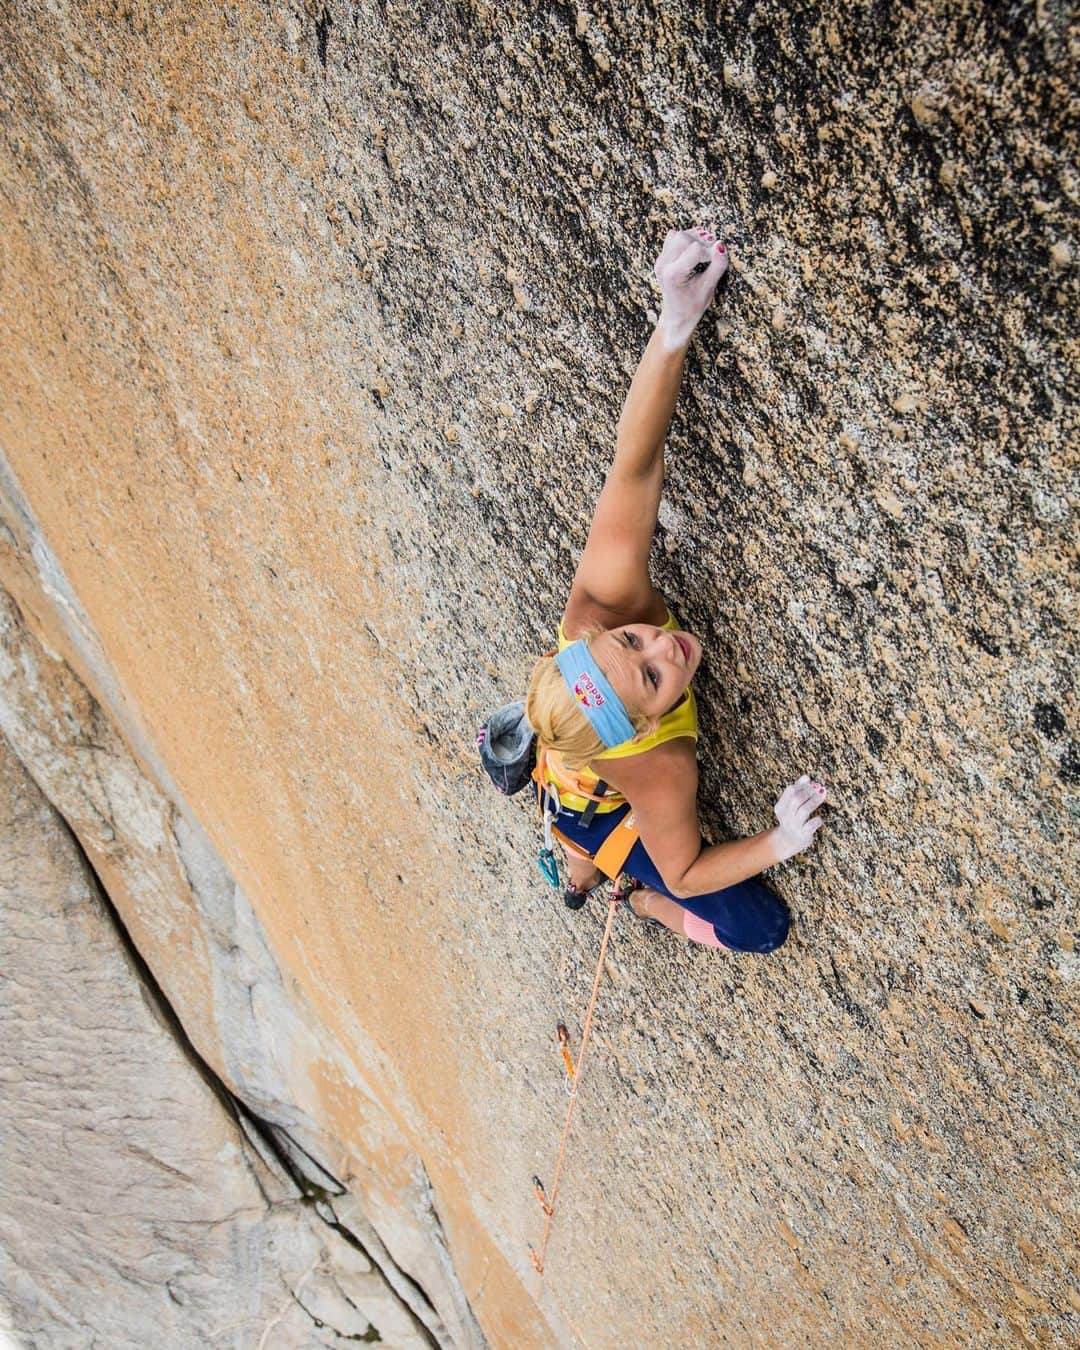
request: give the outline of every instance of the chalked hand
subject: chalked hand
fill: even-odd
[[[672,343],[684,345],[689,339],[702,315],[711,302],[718,283],[728,267],[728,255],[724,244],[716,240],[712,233],[703,227],[668,232],[661,252],[654,264],[654,273],[661,287],[663,297],[660,325]]]
[[[773,808],[778,824],[771,834],[778,853],[777,861],[784,861],[809,847],[817,831],[824,822],[822,818],[812,814],[826,799],[826,789],[804,774],[800,779],[786,787]]]

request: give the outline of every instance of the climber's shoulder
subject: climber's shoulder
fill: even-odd
[[[679,736],[636,753],[624,754],[617,758],[598,758],[589,765],[589,769],[626,797],[634,805],[638,802],[663,797],[693,800],[696,796],[699,775],[696,742],[692,736]]]
[[[590,629],[598,626],[611,629],[634,623],[646,623],[661,626],[669,619],[669,611],[663,596],[650,585],[648,590],[643,589],[634,596],[629,596],[617,606],[603,603],[583,588],[575,584],[567,601],[562,623],[564,635],[570,640],[574,640]]]

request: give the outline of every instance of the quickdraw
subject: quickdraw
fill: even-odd
[[[552,887],[557,888],[559,883],[558,869],[553,850],[554,837],[553,824],[560,814],[562,807],[558,791],[553,785],[549,784],[541,789],[544,836],[544,846],[541,850],[538,859],[538,865],[545,878]]]
[[[534,1191],[541,1206],[545,1214],[549,1216],[553,1214],[553,1209],[549,1203],[542,1182],[538,1176],[534,1175],[532,1179]]]
[[[558,869],[553,851],[548,848],[543,848],[538,855],[538,865],[542,874],[546,880],[553,888],[557,888],[559,884]]]
[[[566,1086],[568,1094],[572,1094],[575,1089],[575,1067],[569,1049],[569,1033],[565,1025],[560,1022],[557,1027],[557,1036],[560,1046],[566,1070]]]

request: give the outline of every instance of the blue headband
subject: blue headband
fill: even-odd
[[[593,657],[585,641],[579,639],[557,654],[555,660],[571,693],[605,746],[611,748],[632,739],[636,734],[636,729],[630,720],[622,703]]]

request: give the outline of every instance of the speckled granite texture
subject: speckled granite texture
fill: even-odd
[[[1076,1188],[1076,818],[1080,814],[1076,626],[1077,44],[1064,5],[961,4],[436,6],[19,4],[0,16],[6,78],[0,91],[0,452],[34,529],[0,528],[0,577],[26,618],[85,679],[148,770],[201,824],[327,1036],[371,1072],[370,1044],[396,1069],[383,1104],[422,1163],[470,1314],[496,1346],[1056,1345],[1080,1339]],[[572,915],[538,881],[528,803],[500,801],[483,785],[470,750],[479,714],[521,691],[533,655],[549,645],[657,297],[650,266],[667,228],[707,218],[732,250],[731,282],[697,334],[672,435],[656,575],[685,624],[702,636],[703,788],[716,838],[764,829],[779,788],[806,769],[828,782],[833,802],[813,850],[774,873],[796,916],[791,943],[773,958],[728,958],[619,919],[541,1305],[525,1250],[542,1226],[528,1178],[551,1167],[565,1100],[552,1028],[563,1017],[576,1033],[603,920],[599,908]],[[327,1086],[320,1128],[342,1139],[347,1109]]]

